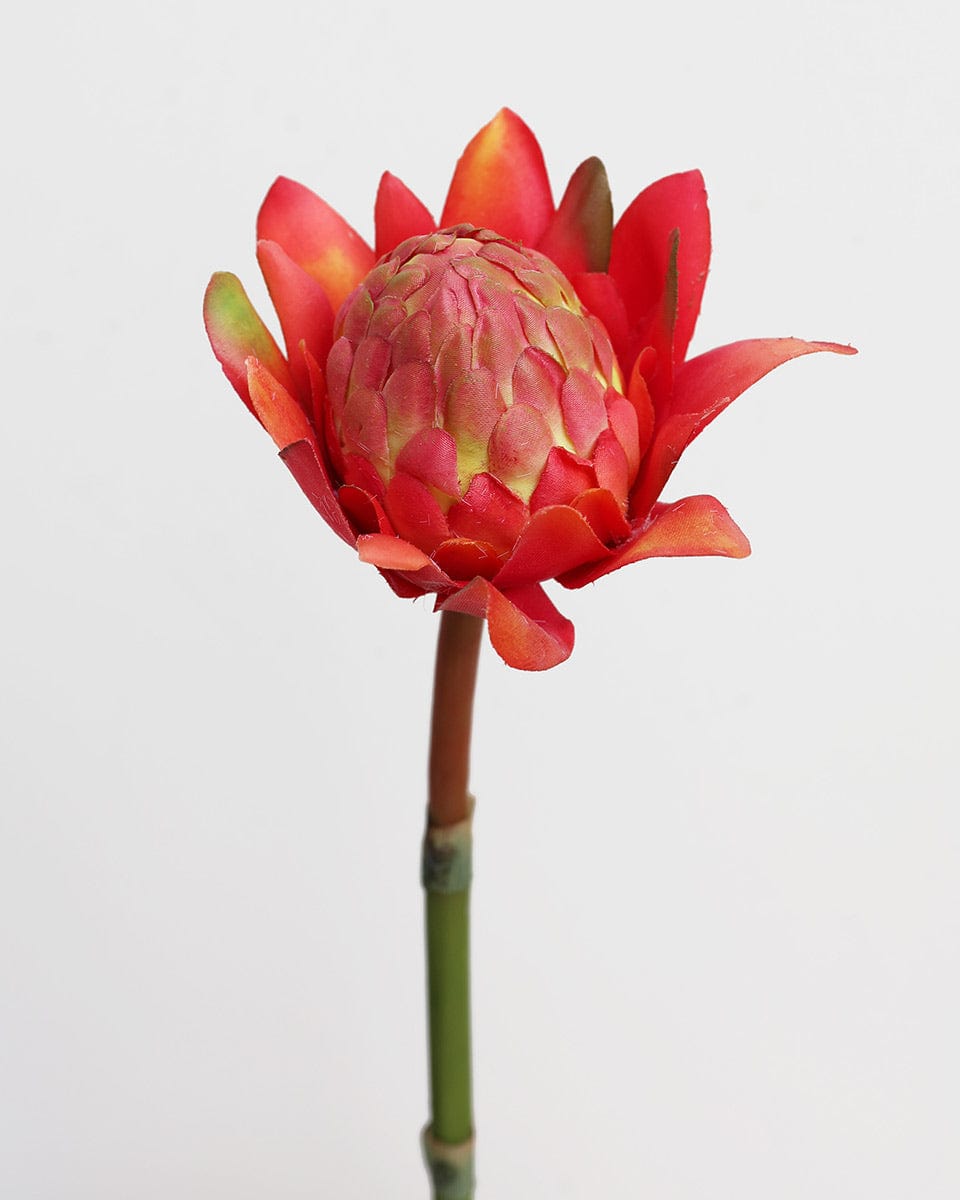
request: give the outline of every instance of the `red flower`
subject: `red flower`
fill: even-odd
[[[282,177],[272,186],[259,213],[257,255],[287,343],[284,357],[233,274],[214,274],[204,300],[209,339],[228,379],[275,441],[286,464],[326,522],[404,598],[436,593],[436,607],[486,617],[493,646],[509,665],[543,670],[568,658],[574,630],[542,590],[546,579],[577,588],[627,564],[654,556],[748,555],[747,540],[718,500],[704,494],[662,504],[659,496],[683,450],[731,401],[781,362],[818,350],[854,353],[850,347],[785,338],[738,342],[685,361],[709,265],[710,236],[705,187],[698,171],[670,176],[643,190],[614,225],[606,172],[597,158],[582,163],[555,208],[540,147],[521,119],[505,108],[471,141],[458,163],[439,223],[395,176],[383,175],[375,206],[376,246],[372,249],[316,194]]]

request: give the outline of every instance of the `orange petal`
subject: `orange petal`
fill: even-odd
[[[346,297],[373,267],[376,258],[373,251],[348,223],[316,194],[299,183],[280,176],[272,186],[261,207],[257,223],[257,239],[277,242],[289,256],[323,287],[336,313]]]
[[[287,389],[283,387],[257,359],[251,356],[247,361],[247,384],[253,411],[281,451],[301,439],[315,444],[315,437],[313,429],[303,410]]]
[[[493,647],[507,665],[524,670],[546,670],[568,659],[573,647],[574,633],[573,624],[559,613],[539,585],[518,588],[505,595],[485,579],[477,578],[438,605],[441,610],[462,612],[487,619],[489,636]]]
[[[636,537],[600,564],[571,572],[559,580],[565,587],[578,588],[628,564],[652,557],[700,556],[746,557],[750,552],[749,542],[722,504],[712,496],[700,495],[686,498],[669,505],[658,505],[651,521],[642,528]]]
[[[400,538],[388,534],[375,533],[361,535],[356,542],[360,560],[382,568],[403,571],[415,571],[428,565],[430,561],[428,556],[416,547]]]
[[[457,164],[440,221],[442,228],[462,223],[490,229],[505,237],[533,246],[537,244],[553,215],[553,201],[542,152],[531,130],[509,109],[504,108],[471,140]]]

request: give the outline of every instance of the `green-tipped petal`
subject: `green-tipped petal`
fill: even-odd
[[[225,374],[246,405],[253,411],[247,380],[247,359],[252,357],[258,360],[287,391],[294,392],[295,388],[288,365],[272,336],[253,307],[239,279],[230,272],[217,272],[211,279],[204,297],[204,322],[212,348]]]

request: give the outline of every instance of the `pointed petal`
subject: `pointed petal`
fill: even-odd
[[[605,168],[599,158],[593,157],[581,164],[573,174],[555,215],[537,246],[539,250],[554,262],[569,276],[584,272],[606,272],[609,264],[613,218],[613,212],[609,184]]]
[[[379,257],[390,252],[407,239],[413,236],[433,232],[437,227],[430,213],[418,198],[397,177],[386,171],[380,181],[375,204],[375,255]]]
[[[516,495],[488,473],[481,473],[474,476],[462,501],[452,507],[448,515],[451,532],[458,536],[492,543],[498,552],[507,552],[513,547],[527,517],[526,507]]]
[[[507,665],[524,670],[546,670],[568,659],[573,647],[574,633],[573,624],[559,613],[539,585],[518,588],[505,595],[484,579],[478,578],[445,600],[438,607],[443,610],[463,612],[487,619],[489,636],[493,647]]]
[[[537,510],[523,530],[507,562],[494,579],[497,586],[503,589],[509,589],[554,578],[583,564],[607,557],[609,552],[596,536],[585,518],[571,507],[554,506]]]
[[[669,262],[671,232],[679,229],[677,273],[678,284],[673,358],[678,363],[683,360],[698,316],[710,257],[710,227],[705,186],[699,170],[669,176],[651,185],[636,198],[621,216],[613,232],[609,273],[617,283],[632,324],[647,320],[661,303]]]
[[[632,342],[626,308],[615,282],[609,275],[598,273],[577,274],[572,281],[579,298],[587,310],[601,322],[611,342],[621,367],[626,371],[632,364]]]
[[[392,478],[387,488],[385,506],[388,515],[399,536],[408,540],[430,555],[439,544],[449,537],[449,528],[445,517],[437,501],[428,487],[412,476],[399,471]]]
[[[301,403],[305,405],[310,393],[309,375],[300,342],[318,363],[324,363],[331,348],[334,313],[326,293],[320,285],[290,258],[278,243],[263,240],[258,243],[257,257],[282,328],[291,372],[296,382]]]
[[[530,500],[531,511],[558,504],[570,504],[583,493],[596,487],[596,477],[592,468],[562,447],[554,446],[550,451],[538,484]]]
[[[257,238],[279,243],[289,256],[323,287],[335,312],[346,297],[373,267],[376,258],[373,251],[347,222],[317,195],[299,183],[280,176],[272,186],[263,203],[257,221]]]
[[[658,505],[651,520],[632,541],[622,547],[604,562],[571,572],[559,581],[568,588],[578,588],[628,564],[651,557],[716,556],[743,558],[750,554],[749,542],[722,504],[712,496],[700,495],[686,498],[669,505]]]
[[[303,440],[287,446],[280,452],[280,456],[308,499],[335,533],[351,546],[356,546],[356,538],[336,498],[328,473],[314,446],[309,441]]]
[[[258,359],[280,384],[292,392],[295,387],[288,365],[271,335],[251,304],[238,278],[230,272],[218,272],[212,276],[204,297],[204,321],[212,348],[227,378],[248,407],[252,409],[247,383],[246,360],[252,356]]]
[[[823,342],[808,342],[792,338],[747,340],[714,349],[682,365],[678,371],[669,414],[656,430],[648,453],[642,464],[631,499],[631,511],[641,517],[656,500],[683,451],[698,434],[737,397],[778,365],[800,356],[821,351],[849,354],[857,353],[852,347]]]
[[[457,164],[440,221],[441,228],[463,223],[493,230],[503,236],[535,247],[553,215],[552,197],[542,152],[531,130],[509,109],[504,108],[471,140]]]
[[[606,546],[614,546],[622,543],[631,535],[631,528],[624,516],[620,504],[609,490],[597,487],[585,492],[574,501],[572,506],[584,517],[599,540]]]

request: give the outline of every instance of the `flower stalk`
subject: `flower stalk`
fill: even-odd
[[[429,800],[423,864],[427,966],[431,1119],[424,1136],[424,1153],[433,1182],[435,1200],[473,1200],[473,1132],[469,962],[469,906],[472,798],[468,788],[473,703],[483,620],[455,612],[444,612],[441,619],[436,658],[429,767]]]

